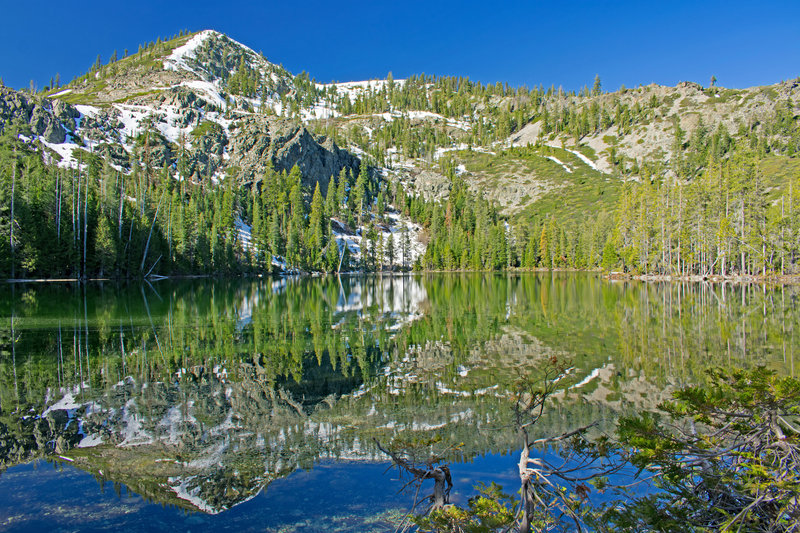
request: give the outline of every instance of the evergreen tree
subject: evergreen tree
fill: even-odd
[[[386,244],[386,258],[388,262],[390,269],[393,269],[395,261],[395,254],[396,256],[394,238],[392,233],[390,233],[387,239]]]
[[[597,96],[601,94],[602,90],[601,80],[600,79],[599,74],[596,74],[595,78],[594,79],[592,90],[592,94],[593,96]]]
[[[309,253],[309,261],[312,268],[320,268],[323,263],[323,249],[326,245],[327,231],[323,202],[319,182],[317,182],[314,190],[309,218],[309,224],[307,234],[307,246]]]

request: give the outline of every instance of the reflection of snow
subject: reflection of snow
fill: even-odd
[[[99,434],[92,434],[94,435],[84,437],[78,444],[77,447],[81,448],[97,446],[104,443],[103,437]]]
[[[142,420],[137,414],[131,411],[136,409],[136,403],[134,399],[129,399],[122,409],[122,420],[124,427],[120,436],[124,438],[119,446],[134,446],[153,443],[153,438],[143,429]]]
[[[198,476],[190,476],[186,478],[169,477],[170,489],[174,491],[178,498],[185,500],[191,503],[198,509],[209,514],[216,514],[222,511],[216,509],[199,496],[201,486],[199,485],[190,488],[190,483]]]
[[[362,283],[357,279],[345,289],[340,292],[335,308],[335,313],[363,312],[367,309],[374,309],[384,317],[390,323],[383,326],[387,330],[398,330],[404,325],[422,316],[422,305],[428,298],[427,292],[419,279],[408,275],[400,276],[386,276]]]
[[[194,424],[197,422],[195,418],[189,414],[183,413],[189,411],[194,401],[189,401],[189,408],[185,409],[181,405],[170,407],[158,426],[168,428],[168,436],[167,441],[171,444],[178,444],[182,435],[180,427],[184,424]]]
[[[43,412],[42,416],[46,416],[50,412],[56,410],[70,410],[79,408],[82,404],[77,402],[73,394],[68,392],[60,400],[48,408]]]
[[[570,389],[580,388],[584,386],[599,376],[600,372],[600,368],[595,368],[591,373],[580,382],[570,387]]]

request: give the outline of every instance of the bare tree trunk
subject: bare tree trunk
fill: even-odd
[[[169,203],[168,220],[167,236],[168,244],[168,255],[171,262],[173,257],[172,254],[172,234],[171,230],[172,224],[172,213],[171,215],[172,207],[172,202]]]
[[[519,533],[530,533],[532,520],[534,512],[533,489],[531,485],[531,472],[528,468],[529,456],[529,446],[526,442],[520,454],[519,468],[519,472],[521,483],[521,489],[520,493],[521,501],[521,517],[519,521]],[[527,436],[525,433],[524,437],[527,442]]]
[[[15,254],[14,231],[15,221],[15,183],[16,177],[17,157],[16,146],[14,149],[14,156],[12,166],[12,177],[11,200],[11,210],[10,239],[11,261],[11,279],[15,278],[15,265],[16,261]]]
[[[86,262],[87,256],[88,216],[88,203],[89,181],[89,173],[87,172],[86,176],[86,180],[84,196],[84,219],[83,242],[82,278],[86,278],[86,272],[87,266]]]
[[[122,235],[122,227],[124,207],[124,174],[120,174],[119,195],[119,206],[118,229],[118,237],[121,242]]]
[[[746,274],[745,269],[745,253],[744,249],[745,237],[745,201],[743,196],[741,200],[740,215],[741,228],[740,232],[741,262],[741,274],[744,275]]]
[[[163,198],[165,193],[162,193],[162,196],[157,207],[157,209],[154,215],[145,248],[141,264],[140,265],[140,271],[143,271],[148,252],[154,226],[157,220],[157,218]]]
[[[12,360],[12,364],[14,376],[14,380],[15,392],[17,403],[17,409],[19,412],[19,391],[17,374],[16,363],[16,352],[15,350],[16,334],[14,323],[15,316],[13,298],[14,300],[14,286],[12,283],[12,301],[11,324],[11,342]]]
[[[431,497],[432,502],[430,510],[439,509],[449,504],[449,495],[453,485],[450,471],[448,466],[444,465],[435,467],[430,466],[424,469],[417,466],[393,451],[385,449],[377,439],[373,439],[381,451],[392,458],[395,464],[400,468],[412,474],[417,481],[423,481],[427,479],[434,479],[434,491]]]
[[[76,236],[76,223],[75,200],[75,177],[73,172],[71,178],[71,207],[72,223],[72,227],[73,247],[74,247]]]
[[[75,246],[77,247],[81,240],[81,217],[80,202],[82,186],[80,171],[81,163],[80,156],[79,158],[78,165],[77,178],[77,182],[78,186],[77,191],[77,196],[75,200],[76,210],[77,215],[76,219],[76,223]]]

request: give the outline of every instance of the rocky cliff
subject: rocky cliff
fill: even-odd
[[[81,114],[76,108],[61,101],[27,95],[7,88],[0,88],[0,127],[4,128],[16,122],[22,126],[29,128],[33,135],[40,136],[46,141],[52,143],[64,143],[67,139],[67,133],[76,130],[76,119],[80,118]]]
[[[356,175],[360,164],[359,159],[345,150],[341,149],[329,138],[315,136],[305,127],[294,121],[256,117],[247,117],[238,122],[236,134],[231,137],[229,165],[240,168],[242,182],[258,181],[268,167],[280,171],[289,171],[297,164],[303,176],[303,184],[311,190],[319,181],[322,192],[326,193],[330,178],[339,174],[342,169],[348,169],[352,175]]]

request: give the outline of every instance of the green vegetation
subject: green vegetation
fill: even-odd
[[[420,530],[433,532],[560,531],[568,530],[689,532],[743,530],[757,532],[790,531],[800,522],[800,506],[796,497],[800,494],[800,428],[800,381],[791,377],[780,377],[764,369],[722,371],[712,369],[708,386],[688,386],[674,393],[673,400],[659,405],[659,413],[648,412],[619,419],[616,439],[587,437],[591,425],[549,438],[531,439],[528,434],[542,416],[557,381],[565,378],[566,365],[554,358],[542,373],[542,383],[536,386],[529,377],[522,379],[515,395],[516,425],[523,441],[519,471],[521,487],[519,501],[505,493],[500,485],[480,486],[478,495],[470,499],[467,507],[446,504],[450,488],[435,490],[431,507],[415,518]],[[407,447],[386,451],[397,465],[420,481],[430,478],[446,473],[449,482],[449,469],[439,452],[425,460],[410,455]],[[555,461],[540,455],[529,457],[533,447],[544,447],[553,442],[566,442]],[[594,491],[609,492],[619,490],[611,502],[597,504],[589,497]],[[644,496],[632,496],[631,487],[646,486]],[[671,420],[662,422],[661,415],[667,414]],[[427,464],[427,472],[416,464]]]
[[[166,168],[155,168],[148,152],[158,135],[140,135],[141,154],[133,160],[130,175],[117,171],[97,155],[86,152],[74,153],[82,164],[80,170],[63,169],[43,163],[39,150],[17,138],[24,131],[15,126],[7,128],[0,141],[0,193],[4,196],[1,205],[15,208],[0,210],[0,224],[9,236],[11,224],[16,229],[13,238],[4,239],[0,245],[0,275],[7,278],[15,275],[42,277],[138,277],[154,272],[245,272],[249,267],[248,259],[239,242],[234,223],[235,192],[229,187],[207,189],[172,179]]]

